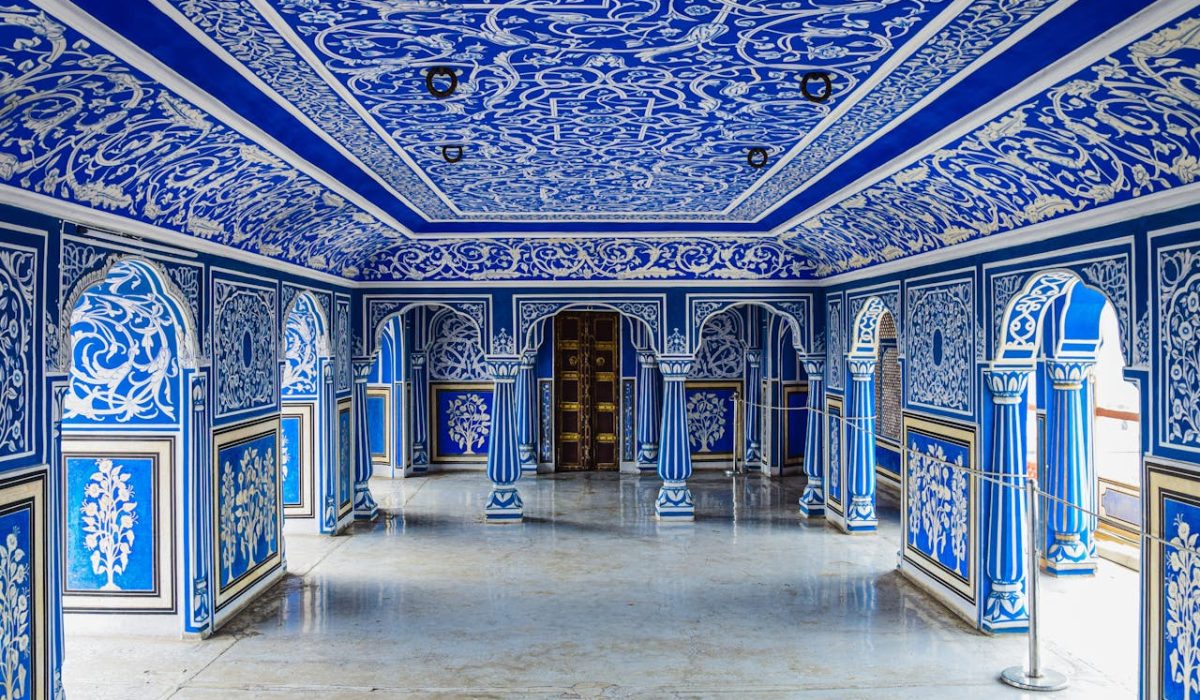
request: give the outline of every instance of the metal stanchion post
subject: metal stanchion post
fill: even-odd
[[[1041,667],[1038,633],[1039,551],[1039,497],[1036,478],[1028,477],[1026,481],[1028,505],[1028,531],[1030,542],[1027,569],[1027,593],[1029,660],[1028,669],[1019,665],[1007,668],[1001,674],[1000,678],[1004,683],[1024,690],[1041,691],[1059,691],[1069,686],[1067,677],[1059,672]]]
[[[738,452],[739,430],[740,426],[739,419],[739,394],[735,390],[732,395],[733,409],[733,434],[732,465],[731,469],[724,470],[727,476],[736,476],[744,474],[744,470],[740,469],[737,456]]]

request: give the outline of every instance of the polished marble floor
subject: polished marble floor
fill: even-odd
[[[553,475],[520,482],[528,516],[521,525],[486,525],[480,515],[488,483],[480,472],[460,472],[400,481],[376,480],[372,487],[387,515],[342,537],[290,536],[287,541],[288,578],[207,642],[158,638],[69,635],[65,683],[71,699],[212,698],[569,697],[1022,698],[1024,694],[997,684],[997,671],[1023,660],[1025,637],[990,638],[973,631],[895,571],[900,522],[895,504],[881,497],[881,532],[852,538],[796,519],[800,479],[727,478],[708,472],[691,481],[700,517],[694,524],[659,525],[652,516],[657,480],[611,474]],[[1074,687],[1054,698],[1123,698],[1137,695],[1137,574],[1106,563],[1095,580],[1046,580],[1045,653],[1047,665],[1071,673]]]

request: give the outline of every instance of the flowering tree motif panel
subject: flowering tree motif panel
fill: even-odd
[[[155,527],[158,467],[152,456],[115,457],[87,455],[66,457],[67,549],[67,591],[105,591],[152,592],[156,585],[155,558]]]
[[[276,393],[278,389],[278,370],[276,311],[276,289],[240,284],[224,280],[216,280],[214,298],[214,361],[216,368],[216,393],[219,416],[273,407],[276,403]]]
[[[485,461],[490,441],[492,423],[491,416],[492,391],[489,385],[482,384],[458,385],[433,385],[433,424],[436,428],[435,461]]]
[[[1167,497],[1161,501],[1163,536],[1171,543],[1159,545],[1163,564],[1162,593],[1162,628],[1163,632],[1162,661],[1163,697],[1178,698],[1200,698],[1200,500]]]
[[[35,645],[38,641],[33,638],[33,628],[38,615],[45,614],[35,602],[33,592],[33,577],[38,574],[31,556],[33,522],[30,508],[7,508],[0,513],[0,619],[3,623],[0,627],[0,698],[35,698]]]
[[[842,458],[842,406],[840,402],[827,401],[826,410],[827,414],[826,431],[827,478],[829,507],[836,512],[841,513],[842,493],[842,475],[843,471]]]
[[[181,329],[177,310],[142,265],[121,263],[114,267],[103,281],[83,293],[71,313],[72,362],[69,389],[64,400],[63,413],[64,424],[80,426],[103,424],[140,426],[177,424],[180,419],[181,390],[178,340]]]
[[[319,340],[324,333],[323,324],[316,304],[309,294],[301,294],[297,298],[292,310],[286,321],[284,336],[286,362],[283,369],[282,394],[286,397],[312,397],[317,394],[319,385],[318,354]]]
[[[438,313],[430,324],[428,358],[430,379],[437,381],[474,381],[489,380],[490,376],[480,342],[479,331],[469,319],[455,312],[445,310]]]
[[[334,325],[335,329],[335,345],[334,350],[336,374],[336,384],[338,392],[345,392],[351,390],[352,374],[351,363],[352,349],[351,338],[350,299],[338,294],[335,299]]]
[[[32,449],[33,392],[37,383],[33,375],[34,303],[34,298],[37,281],[37,260],[35,252],[13,249],[0,251],[0,458],[18,455]]]
[[[934,569],[923,568],[944,581],[947,574],[960,582],[959,588],[969,595],[973,552],[973,485],[971,477],[965,470],[973,468],[973,437],[970,432],[952,429],[957,437],[951,439],[945,435],[939,424],[909,419],[911,423],[921,427],[906,426],[905,445],[907,449],[903,487],[905,491],[905,555],[914,554],[933,565]]]
[[[734,421],[734,404],[733,395],[741,384],[726,382],[688,382],[685,393],[685,404],[687,412],[688,432],[693,459],[698,461],[730,459],[733,455],[736,442],[736,433]]]
[[[218,479],[216,486],[217,538],[220,583],[222,588],[227,588],[279,552],[279,493],[278,450],[276,434],[274,430],[221,446],[217,453]]]

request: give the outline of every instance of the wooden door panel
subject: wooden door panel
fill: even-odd
[[[557,392],[557,468],[562,470],[615,469],[619,467],[617,402],[620,371],[619,317],[615,313],[599,312],[562,312],[555,319],[555,380]]]

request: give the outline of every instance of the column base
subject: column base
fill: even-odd
[[[664,481],[657,498],[655,505],[656,516],[661,520],[687,522],[694,520],[695,513],[692,495],[685,482]]]
[[[523,502],[517,489],[512,487],[494,487],[490,493],[485,508],[485,517],[488,522],[504,523],[509,522],[520,522],[523,518]]]
[[[825,506],[821,489],[822,485],[820,479],[813,477],[809,477],[808,482],[799,500],[798,506],[800,515],[807,518],[819,518],[824,517],[825,511]]]
[[[1096,570],[1096,565],[1089,547],[1082,539],[1079,533],[1065,533],[1055,532],[1053,536],[1053,540],[1046,549],[1046,556],[1041,559],[1041,568],[1047,573],[1054,576],[1082,576],[1093,575]]]
[[[412,464],[411,467],[411,474],[426,474],[429,470],[429,464]]]
[[[1080,576],[1094,576],[1098,566],[1094,560],[1086,560],[1081,562],[1067,561],[1046,558],[1042,558],[1040,564],[1041,570],[1049,575],[1057,577]]]
[[[984,631],[995,634],[1008,633],[1028,633],[1028,615],[1022,583],[997,583],[993,581],[982,620],[982,627]]]
[[[846,514],[845,523],[846,532],[871,532],[877,530],[877,521],[873,499],[865,496],[856,496],[852,499]]]
[[[365,484],[355,486],[354,501],[354,520],[370,520],[376,518],[378,511],[378,507],[376,502]]]
[[[521,471],[523,475],[536,475],[538,471],[538,466],[536,462],[528,464],[522,463],[521,466]]]
[[[644,475],[655,474],[657,471],[657,462],[639,462],[637,465],[637,470],[639,474]]]

